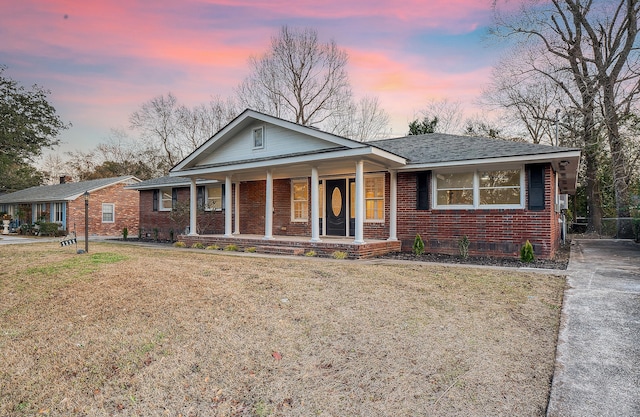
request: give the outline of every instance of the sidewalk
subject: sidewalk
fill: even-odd
[[[565,292],[556,358],[556,366],[547,413],[549,417],[582,416],[640,416],[640,245],[630,241],[601,239],[603,240],[576,240],[572,248],[568,280],[569,287]]]

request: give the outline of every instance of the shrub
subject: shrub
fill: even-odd
[[[633,232],[634,240],[635,242],[640,243],[640,217],[634,217],[632,221]]]
[[[412,250],[415,255],[421,255],[424,253],[425,249],[424,243],[420,235],[416,234],[413,245]]]
[[[173,243],[174,239],[174,231],[172,228],[169,232],[170,237],[170,241],[172,241]]]
[[[306,251],[305,256],[309,257],[313,257],[316,256],[316,252],[313,250],[311,250],[307,252]]]
[[[185,248],[187,246],[185,242],[181,241],[178,241],[173,244],[174,247],[183,248]]]
[[[348,253],[346,252],[340,251],[336,251],[332,253],[332,257],[335,259],[345,259],[348,257]]]
[[[254,247],[248,247],[245,251],[250,253],[254,253],[256,252],[256,248]]]
[[[533,247],[529,240],[527,240],[520,250],[520,257],[521,261],[528,263],[532,262],[534,259],[534,252]]]
[[[218,250],[221,248],[216,244],[212,244],[214,245],[210,245],[205,248],[205,249],[210,250]]]
[[[204,249],[205,247],[203,243],[199,242],[196,242],[192,244],[191,248],[198,249]]]
[[[154,228],[153,230],[154,236],[154,240],[158,240],[159,233],[159,229],[158,228]]]
[[[39,225],[39,235],[44,236],[55,236],[58,230],[59,226],[57,223],[51,222],[40,222]]]
[[[138,239],[141,240],[142,238],[143,233],[143,229],[141,228],[139,228],[138,231]]]
[[[230,244],[224,247],[225,252],[226,251],[238,251],[238,246],[234,244]]]
[[[123,238],[123,240],[127,240],[128,236],[128,228],[126,227],[124,227],[122,232]]]
[[[469,254],[469,250],[468,250],[470,243],[468,236],[464,235],[458,241],[459,250],[460,254],[463,259],[467,259]]]

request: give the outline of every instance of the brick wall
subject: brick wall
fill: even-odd
[[[125,184],[120,183],[95,191],[90,194],[88,215],[89,221],[89,234],[101,236],[122,236],[123,227],[127,227],[130,236],[136,236],[138,232],[139,222],[139,195],[138,191],[124,189]],[[74,230],[74,223],[77,235],[84,235],[85,225],[85,204],[84,197],[80,196],[76,200],[69,202],[67,214],[67,228],[70,232]],[[102,203],[111,203],[115,205],[114,210],[114,223],[106,223],[102,222]]]
[[[519,250],[527,239],[532,243],[537,257],[552,258],[560,242],[559,215],[555,213],[555,177],[550,165],[545,168],[545,210],[535,211],[524,209],[435,210],[416,210],[416,173],[398,173],[398,237],[402,242],[402,251],[411,251],[416,234],[420,234],[425,244],[426,251],[434,253],[459,254],[458,242],[461,237],[466,235],[470,242],[469,251],[470,255],[509,256],[519,257]],[[525,193],[528,188],[525,184]]]

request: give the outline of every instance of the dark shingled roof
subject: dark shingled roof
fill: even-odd
[[[518,156],[549,154],[580,149],[558,147],[522,142],[516,142],[499,139],[434,133],[429,134],[409,136],[398,138],[373,141],[366,143],[408,159],[409,164],[424,164],[449,162]]]
[[[38,186],[18,191],[0,196],[0,204],[19,203],[46,202],[59,201],[74,199],[86,191],[91,192],[108,186],[122,182],[136,182],[139,180],[131,175],[118,177],[101,179],[79,182],[72,182],[61,184]]]
[[[173,176],[165,176],[163,177],[155,178],[143,181],[128,186],[125,188],[131,189],[135,189],[139,190],[143,189],[158,188],[173,186],[184,186],[189,187],[191,183],[191,179],[187,177]],[[210,183],[214,183],[218,181],[214,180],[202,180],[198,179],[195,184]]]

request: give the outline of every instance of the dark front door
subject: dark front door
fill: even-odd
[[[338,180],[325,180],[326,222],[326,234],[336,236],[346,236],[346,230],[347,213],[346,206],[346,180],[342,179]]]

